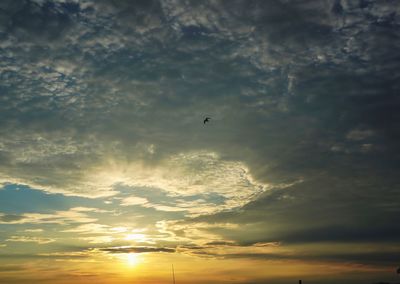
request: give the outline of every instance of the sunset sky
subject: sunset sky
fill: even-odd
[[[123,0],[0,0],[0,284],[83,284],[172,283],[172,264],[175,270],[176,283],[251,284],[290,284],[302,279],[304,284],[371,284],[381,281],[400,282],[396,270],[400,262],[400,4],[398,0]],[[204,117],[212,117],[208,123],[203,124]]]

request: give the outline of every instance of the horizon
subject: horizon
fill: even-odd
[[[317,284],[399,283],[400,249],[400,151],[400,55],[400,3],[395,0],[203,0],[20,0],[2,0],[0,7],[0,283],[13,284],[31,283],[80,284],[174,283],[185,284],[233,284],[290,283]]]

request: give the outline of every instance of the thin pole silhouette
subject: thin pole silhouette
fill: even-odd
[[[172,263],[172,272],[173,280],[173,284],[175,284],[175,280],[174,267]]]

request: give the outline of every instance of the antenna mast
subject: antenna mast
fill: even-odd
[[[172,270],[173,280],[173,284],[175,284],[175,280],[174,267],[172,263]]]

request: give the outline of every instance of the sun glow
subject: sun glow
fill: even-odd
[[[138,264],[139,262],[139,258],[137,254],[135,253],[128,253],[126,256],[126,261],[129,266],[134,266]]]
[[[145,242],[147,239],[145,235],[143,234],[139,234],[136,233],[132,234],[127,234],[125,238],[125,240],[140,242]]]

